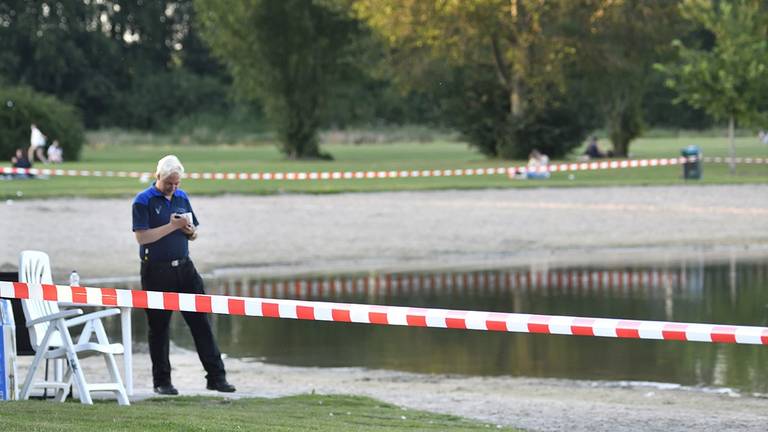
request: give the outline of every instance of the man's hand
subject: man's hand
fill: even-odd
[[[197,237],[197,231],[196,227],[192,224],[186,224],[183,228],[181,228],[182,232],[187,236],[188,240],[192,241],[196,239]]]
[[[171,215],[170,223],[174,228],[175,229],[181,229],[183,230],[187,227],[188,223],[187,219],[181,215],[176,213],[175,213]]]
[[[142,245],[153,243],[170,234],[180,229],[189,236],[187,227],[188,223],[186,218],[178,214],[175,213],[171,215],[169,223],[161,226],[149,229],[139,230],[135,231],[135,236],[138,243]],[[194,232],[194,226],[191,231]]]

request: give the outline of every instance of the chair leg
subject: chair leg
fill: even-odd
[[[80,363],[74,349],[74,345],[70,334],[63,319],[56,320],[56,326],[58,327],[61,334],[66,352],[68,363],[72,373],[75,386],[78,392],[78,396],[83,404],[93,404],[88,387],[83,374]]]
[[[42,347],[40,347],[33,360],[32,364],[31,364],[21,390],[20,396],[19,396],[21,400],[27,400],[29,397],[29,393],[34,374],[35,374],[44,354]]]
[[[60,402],[64,402],[67,396],[72,385],[72,369],[67,366],[64,376],[61,381],[69,384],[67,388],[57,389],[55,396],[55,401]]]
[[[111,378],[114,383],[118,384],[119,389],[116,391],[116,395],[119,405],[130,405],[125,387],[122,381],[120,372],[113,354],[105,354],[104,356],[105,362]],[[99,342],[105,344],[109,343],[104,327],[100,320],[94,323],[93,328]]]
[[[35,374],[39,365],[49,348],[49,341],[52,335],[56,330],[55,326],[51,325],[50,324],[42,341],[38,346],[37,351],[28,371],[19,397],[22,400],[27,400],[29,397],[30,387]]]
[[[91,336],[93,333],[93,326],[92,321],[89,321],[85,323],[85,324],[78,339],[78,344],[86,343],[91,340]]]
[[[61,359],[54,359],[53,362],[53,371],[54,381],[61,382],[63,378],[65,366],[65,362]]]
[[[110,354],[105,354],[104,357],[106,365],[113,383],[118,384],[118,390],[115,391],[116,395],[119,405],[130,405],[130,404],[124,385],[121,378],[120,374],[114,355]]]

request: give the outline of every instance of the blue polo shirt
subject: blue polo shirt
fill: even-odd
[[[132,205],[133,231],[155,228],[169,223],[172,213],[183,213],[192,212],[194,226],[200,225],[193,211],[187,195],[183,190],[177,189],[169,201],[157,188],[154,182],[150,187],[136,195]],[[185,234],[180,230],[176,230],[155,242],[139,246],[139,256],[142,261],[170,261],[188,257],[188,240]]]

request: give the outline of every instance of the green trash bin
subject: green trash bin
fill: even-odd
[[[700,179],[702,175],[702,165],[701,163],[702,155],[700,147],[695,145],[689,145],[681,150],[682,157],[690,158],[683,163],[683,179]]]

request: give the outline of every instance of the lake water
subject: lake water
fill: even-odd
[[[759,346],[604,338],[438,329],[211,315],[221,350],[229,355],[288,365],[329,367],[356,366],[417,372],[474,375],[501,375],[579,379],[656,381],[701,386],[726,386],[749,392],[768,393],[768,346]],[[731,261],[723,263],[679,262],[650,267],[642,266],[541,269],[517,268],[472,272],[444,272],[412,274],[340,275],[284,280],[254,278],[242,276],[206,280],[208,293],[325,301],[557,315],[768,326],[768,263]],[[191,336],[179,314],[173,314],[172,338],[177,345],[194,350]],[[134,331],[137,342],[146,342],[146,320],[142,311],[134,312]]]

